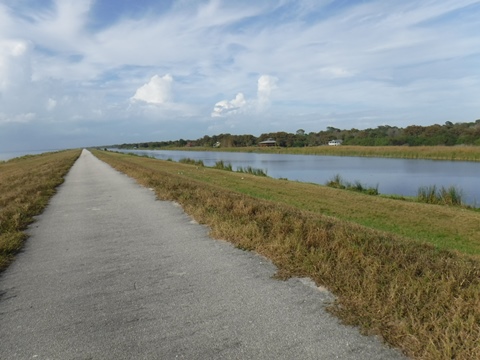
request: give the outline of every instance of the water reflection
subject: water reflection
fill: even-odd
[[[471,162],[400,159],[349,157],[306,155],[243,153],[189,151],[150,150],[116,150],[151,156],[160,159],[178,161],[183,158],[202,160],[206,166],[214,166],[216,162],[222,160],[227,163],[231,163],[234,170],[240,167],[251,167],[264,170],[270,177],[279,178],[285,178],[296,181],[324,184],[338,174],[347,181],[353,182],[358,180],[364,185],[370,187],[378,187],[379,192],[383,194],[395,194],[407,196],[416,196],[419,187],[432,185],[448,187],[455,186],[463,191],[464,201],[469,204],[476,206],[480,201],[480,188],[478,184],[480,176],[480,163]]]

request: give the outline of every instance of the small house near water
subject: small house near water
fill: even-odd
[[[276,141],[274,139],[270,138],[268,138],[268,139],[259,143],[259,146],[262,147],[271,147],[276,146]]]

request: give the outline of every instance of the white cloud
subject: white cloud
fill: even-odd
[[[42,9],[38,6],[24,9],[24,13],[26,14],[30,21],[21,21],[22,28],[17,30],[22,37],[31,37],[37,44],[50,50],[68,53],[83,52],[90,42],[89,38],[89,34],[85,31],[85,27],[88,21],[88,16],[93,0],[54,0],[51,7]]]
[[[258,80],[257,90],[258,104],[260,109],[264,109],[270,105],[271,94],[273,90],[277,89],[277,83],[278,79],[275,77],[267,75],[262,75]]]
[[[131,99],[135,101],[142,101],[146,103],[153,104],[164,104],[172,101],[172,89],[173,77],[169,74],[167,74],[162,77],[155,75],[151,78],[149,82],[145,84],[136,90],[135,95]]]
[[[211,114],[212,117],[218,117],[242,114],[249,112],[261,112],[266,110],[270,105],[272,91],[277,89],[278,78],[268,75],[261,75],[257,81],[257,98],[250,100],[246,99],[243,93],[238,93],[234,99],[230,100],[223,100],[216,103]]]
[[[223,100],[216,103],[213,110],[211,114],[212,117],[219,117],[234,114],[238,114],[246,106],[247,102],[244,97],[243,93],[238,93],[234,99],[230,100]]]
[[[4,95],[14,88],[18,88],[23,86],[30,81],[31,77],[30,58],[30,48],[27,42],[18,40],[0,39],[0,90]]]

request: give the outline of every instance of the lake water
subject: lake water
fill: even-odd
[[[13,158],[20,157],[26,155],[35,155],[47,152],[54,151],[58,151],[56,150],[33,150],[29,151],[24,151],[8,152],[0,153],[0,161],[5,161]]]
[[[338,174],[346,181],[351,182],[360,181],[365,187],[378,187],[379,192],[383,194],[395,194],[416,197],[419,187],[432,185],[448,187],[453,186],[462,191],[464,202],[474,206],[480,206],[480,163],[473,162],[378,158],[350,157],[307,155],[298,155],[220,152],[152,150],[123,150],[111,149],[116,151],[131,152],[141,155],[146,155],[160,159],[178,161],[183,158],[202,160],[206,166],[214,166],[216,162],[222,160],[226,163],[231,163],[234,170],[240,167],[251,167],[264,170],[268,176],[275,178],[286,178],[290,180],[320,184],[324,184]]]

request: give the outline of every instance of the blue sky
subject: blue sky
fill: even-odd
[[[105,144],[199,138],[203,136],[223,133],[259,135],[264,132],[305,130],[317,132],[329,126],[360,129],[385,125],[397,126],[442,124],[446,121],[469,122],[480,118],[480,1],[464,0],[383,1],[379,0],[269,0],[261,1],[191,0],[165,1],[143,0],[0,0],[0,152],[80,147]]]

